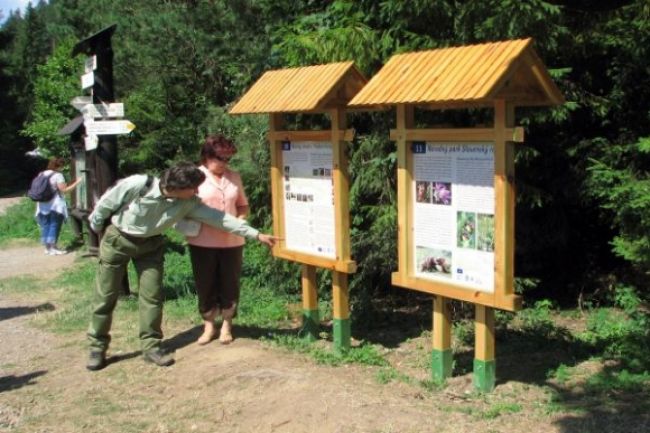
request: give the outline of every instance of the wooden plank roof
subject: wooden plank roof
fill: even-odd
[[[277,70],[265,72],[228,112],[232,114],[269,113],[292,112],[309,112],[345,106],[356,93],[368,82],[351,61],[337,63]]]
[[[443,48],[419,52],[406,53],[393,56],[356,96],[349,103],[349,107],[366,107],[399,104],[412,104],[436,107],[466,107],[490,105],[493,100],[503,98],[519,106],[532,105],[556,105],[564,102],[563,96],[551,79],[544,65],[533,49],[531,38],[464,46]]]

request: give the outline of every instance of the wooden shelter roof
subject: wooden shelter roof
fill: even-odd
[[[444,48],[418,52],[406,53],[393,56],[356,96],[349,103],[349,107],[367,107],[398,104],[411,104],[427,106],[434,108],[483,106],[491,104],[493,100],[502,98],[519,106],[538,105],[556,105],[564,102],[563,96],[550,77],[544,65],[534,50],[532,38],[522,39],[465,46]]]
[[[368,82],[351,61],[345,62],[269,71],[265,72],[228,112],[232,114],[271,113],[290,112],[310,112],[345,106],[360,89]]]

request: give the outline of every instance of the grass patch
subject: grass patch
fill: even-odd
[[[312,343],[304,339],[297,336],[276,334],[272,333],[269,337],[263,338],[274,346],[284,348],[296,352],[308,355],[319,363],[334,366],[338,366],[346,364],[358,364],[374,366],[387,366],[388,362],[383,358],[374,345],[363,343],[359,347],[354,347],[342,352],[323,347],[322,344]]]
[[[570,379],[572,375],[572,368],[564,364],[560,364],[555,370],[551,370],[547,372],[547,377],[553,379],[559,383],[563,384],[567,383]]]
[[[37,318],[36,324],[53,332],[62,333],[76,332],[85,329],[88,325],[93,301],[96,267],[96,260],[90,259],[82,262],[60,275],[53,281],[52,285],[61,292],[62,298],[58,308],[50,316]]]
[[[38,278],[31,275],[15,277],[0,280],[0,293],[13,294],[32,293],[42,288],[42,281]]]
[[[481,412],[479,418],[484,419],[494,419],[504,414],[509,414],[521,412],[522,408],[521,404],[513,403],[502,402],[498,402],[492,404],[489,408]]]
[[[36,320],[37,325],[59,333],[66,333],[82,331],[88,326],[94,300],[95,282],[97,267],[96,258],[79,261],[78,265],[55,278],[51,284],[62,295],[57,310]],[[165,321],[184,324],[197,325],[202,322],[197,310],[197,300],[189,257],[184,254],[185,245],[176,244],[172,239],[166,252],[163,285],[166,297],[164,308]],[[296,299],[285,296],[278,296],[265,287],[255,287],[243,280],[238,316],[235,320],[235,325],[277,328],[278,322],[287,320],[289,316],[287,305]],[[115,312],[114,325],[114,333],[124,326],[123,322],[137,324],[138,305],[137,298],[137,277],[133,265],[129,264],[129,278],[132,296],[119,298]],[[42,281],[30,276],[0,280],[0,292],[13,293],[33,293],[44,288]]]
[[[11,240],[18,238],[25,238],[38,242],[40,235],[39,227],[34,218],[35,207],[35,203],[28,199],[24,198],[16,204],[8,208],[5,214],[0,217],[0,245],[5,245]]]
[[[241,289],[240,302],[238,309],[237,323],[241,325],[264,327],[277,327],[279,321],[285,321],[289,319],[289,314],[287,306],[291,303],[291,299],[284,296],[279,296],[264,288],[254,287],[247,285]]]
[[[376,381],[381,384],[387,384],[393,382],[399,382],[403,383],[412,384],[413,382],[413,378],[405,374],[398,371],[398,370],[391,366],[392,367],[386,367],[381,369],[376,372],[375,377]]]
[[[451,406],[443,406],[442,409],[447,412],[456,412],[465,414],[477,420],[490,420],[495,419],[503,415],[522,412],[523,408],[520,404],[505,402],[494,402],[486,408],[480,407],[473,405]]]
[[[590,377],[586,383],[586,388],[588,392],[592,392],[605,393],[611,391],[621,391],[629,393],[639,393],[647,391],[650,386],[650,372],[633,373],[625,369],[618,371],[607,370],[596,374]]]
[[[8,208],[5,214],[0,217],[0,246],[5,246],[15,242],[18,239],[27,239],[34,242],[39,242],[40,238],[40,230],[34,216],[36,204],[27,198],[24,198],[16,204]],[[68,224],[64,223],[61,230],[59,244],[63,246],[71,244],[74,237]]]

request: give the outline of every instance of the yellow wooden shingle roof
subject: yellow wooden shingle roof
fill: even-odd
[[[394,104],[412,104],[443,107],[484,105],[498,98],[504,98],[518,105],[552,105],[564,103],[563,96],[551,79],[545,67],[532,47],[532,38],[445,48],[394,55],[384,66],[350,102],[349,107],[364,107]]]
[[[330,108],[336,105],[343,106],[364,86],[367,81],[354,65],[352,61],[338,63],[285,69],[265,72],[229,111],[230,114],[270,113],[289,112],[306,112]]]

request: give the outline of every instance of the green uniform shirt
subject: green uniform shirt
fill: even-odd
[[[150,237],[160,234],[180,220],[186,217],[246,238],[256,238],[259,232],[245,221],[203,204],[199,197],[195,196],[190,199],[169,198],[164,196],[159,188],[159,179],[154,179],[150,189],[143,194],[147,178],[147,175],[133,175],[120,181],[100,198],[89,218],[91,228],[96,231],[104,226],[106,220],[110,218],[111,223],[122,232],[138,237]]]

